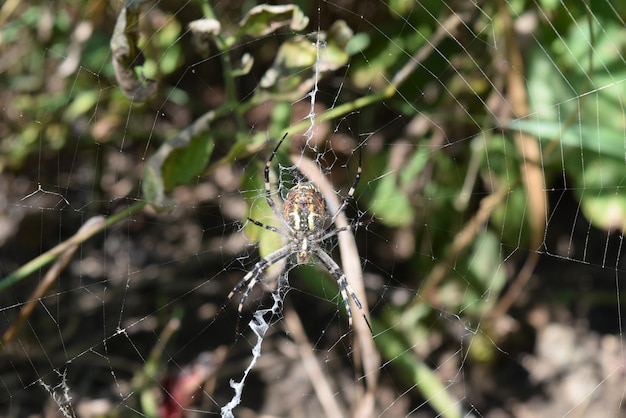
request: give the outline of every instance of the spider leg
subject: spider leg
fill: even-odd
[[[336,235],[341,232],[345,231],[349,231],[354,229],[352,225],[349,225],[338,228],[330,228],[324,231],[324,233],[320,236],[315,238],[313,242],[320,243]],[[370,222],[364,222],[360,221],[356,223],[355,222],[354,226],[359,226],[368,225]]]
[[[348,225],[348,226],[337,228],[332,229],[324,231],[324,234],[319,237],[320,238],[315,238],[315,242],[319,242],[320,243],[338,234],[339,232],[352,230],[352,227]]]
[[[276,218],[280,220],[286,228],[290,232],[291,228],[288,224],[283,218],[276,204],[271,195],[271,185],[269,175],[272,162],[278,151],[278,150],[287,136],[287,132],[276,146],[266,163],[264,170],[264,180],[265,194],[266,200],[268,204],[273,212]]]
[[[344,226],[339,228],[328,228],[320,238],[316,238],[316,241],[322,242],[331,237],[337,235],[341,232],[346,231],[355,230],[355,227],[366,226],[373,222],[371,219],[367,221],[360,221],[356,222],[351,225]]]
[[[236,331],[239,332],[239,324],[244,303],[250,292],[257,282],[259,277],[267,268],[293,253],[292,247],[283,247],[257,262],[251,270],[236,284],[227,297],[226,304],[233,298],[233,296],[243,288],[246,287],[243,293],[238,306],[238,317],[236,325]]]
[[[319,258],[320,262],[327,268],[329,272],[338,283],[340,293],[344,303],[349,325],[349,331],[352,331],[353,320],[348,295],[350,296],[361,313],[373,336],[373,331],[369,321],[362,307],[362,304],[349,284],[345,275],[337,263],[325,252],[319,248],[315,248],[314,251],[315,255]]]
[[[289,238],[287,237],[289,236],[279,229],[270,225],[265,224],[248,217],[247,220],[258,226],[268,230],[276,233],[284,237]]]
[[[357,168],[357,172],[354,180],[348,192],[337,209],[333,215],[331,219],[331,224],[335,224],[334,223],[337,217],[346,207],[349,202],[353,197],[357,186],[360,180],[362,171],[362,152],[359,147],[359,163]]]

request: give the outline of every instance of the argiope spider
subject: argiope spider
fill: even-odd
[[[272,162],[287,134],[279,142],[266,162],[264,170],[265,197],[268,204],[276,217],[282,223],[282,228],[277,228],[250,218],[248,220],[258,226],[274,232],[286,238],[287,242],[284,246],[257,262],[254,266],[232,290],[228,295],[226,303],[230,301],[235,294],[245,287],[238,306],[238,314],[240,319],[245,300],[252,289],[258,281],[261,274],[272,265],[290,256],[295,255],[297,264],[307,264],[313,255],[328,271],[338,283],[340,293],[343,300],[348,319],[349,331],[352,330],[353,319],[348,294],[357,306],[371,331],[372,329],[360,301],[348,282],[346,276],[340,267],[322,247],[324,241],[340,232],[349,230],[350,226],[339,228],[334,227],[334,223],[338,215],[343,211],[354,194],[360,179],[362,169],[360,160],[355,178],[351,187],[335,213],[329,217],[325,200],[320,191],[312,183],[298,183],[291,188],[284,200],[282,214],[271,196],[271,187],[269,175]]]

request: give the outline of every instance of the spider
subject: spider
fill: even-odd
[[[307,264],[313,255],[323,265],[337,282],[341,296],[343,300],[348,320],[349,331],[352,330],[353,318],[348,296],[350,296],[360,311],[369,328],[373,332],[370,324],[358,298],[348,282],[345,274],[339,266],[333,259],[322,247],[324,241],[340,232],[350,230],[349,226],[338,228],[333,226],[338,215],[343,211],[354,194],[360,179],[362,169],[360,160],[355,178],[351,187],[334,214],[329,217],[325,200],[318,188],[310,183],[297,183],[289,191],[284,199],[282,214],[271,195],[271,187],[269,175],[272,162],[287,135],[285,134],[273,151],[265,165],[264,172],[265,197],[269,206],[283,227],[278,228],[264,224],[256,220],[248,218],[253,224],[276,233],[286,238],[287,242],[284,246],[258,261],[253,267],[232,290],[227,297],[227,304],[235,294],[245,287],[238,306],[238,314],[240,319],[245,300],[263,272],[271,266],[283,259],[295,255],[296,265]],[[240,324],[237,320],[237,329]]]

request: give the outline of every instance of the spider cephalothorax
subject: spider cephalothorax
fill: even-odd
[[[349,284],[345,275],[340,267],[323,248],[324,241],[340,232],[350,230],[350,226],[339,228],[334,227],[334,222],[337,217],[345,208],[349,200],[353,196],[361,174],[360,163],[353,184],[341,204],[332,216],[328,215],[326,202],[319,189],[307,180],[295,184],[288,192],[283,202],[283,209],[281,213],[272,197],[269,175],[272,162],[286,136],[286,134],[277,145],[267,161],[264,168],[265,192],[266,201],[282,227],[274,227],[249,218],[249,221],[256,225],[281,235],[286,241],[284,246],[258,261],[254,266],[233,289],[228,296],[228,301],[240,290],[245,286],[238,308],[239,315],[241,315],[244,303],[249,293],[259,279],[260,275],[270,266],[290,256],[295,255],[297,264],[307,264],[313,256],[324,266],[337,282],[347,315],[350,329],[352,329],[352,314],[348,297],[352,298],[371,330],[371,327],[363,310],[361,303]]]

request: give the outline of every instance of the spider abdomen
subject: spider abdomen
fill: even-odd
[[[298,184],[291,189],[284,200],[284,204],[283,215],[286,221],[296,234],[303,233],[306,235],[314,234],[324,230],[324,225],[326,214],[326,204],[324,199],[319,190],[313,184]]]

